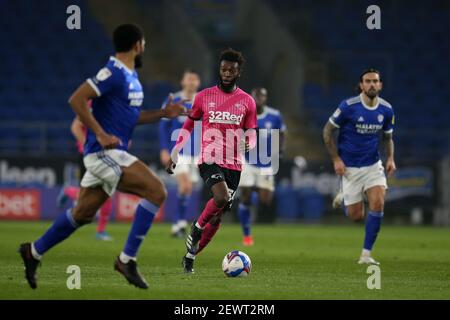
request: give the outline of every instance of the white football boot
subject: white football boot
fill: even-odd
[[[359,259],[358,264],[376,265],[378,266],[381,264],[375,260],[370,256],[361,255],[361,257]]]

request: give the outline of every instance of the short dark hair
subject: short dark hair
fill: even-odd
[[[196,75],[200,76],[200,74],[197,70],[191,69],[185,69],[183,73],[183,76],[187,74],[196,74]]]
[[[376,70],[378,69],[371,68],[367,68],[369,69],[366,69],[361,73],[360,78],[360,82],[363,82],[363,77],[368,73],[374,73],[378,74],[378,75],[380,79],[381,82],[381,75],[380,71]]]
[[[222,61],[226,61],[237,62],[239,66],[239,68],[241,71],[245,63],[245,59],[242,53],[231,48],[226,48],[228,49],[223,50],[220,55],[219,62],[220,64]]]
[[[113,39],[114,47],[116,52],[126,52],[131,50],[135,44],[137,42],[143,39],[143,33],[141,29],[138,25],[132,24],[122,24],[115,28],[113,35]]]

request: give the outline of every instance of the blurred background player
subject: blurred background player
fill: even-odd
[[[364,246],[358,264],[380,264],[371,257],[371,251],[380,229],[384,211],[384,203],[387,186],[386,177],[378,149],[380,132],[383,132],[383,139],[386,156],[386,171],[389,176],[393,174],[396,169],[394,158],[393,128],[394,124],[394,113],[391,105],[379,96],[382,89],[382,82],[380,72],[374,69],[369,69],[364,71],[360,77],[359,88],[360,95],[344,100],[329,119],[323,130],[323,138],[332,160],[336,174],[341,177],[341,190],[333,201],[333,206],[338,207],[343,202],[345,213],[354,221],[361,221],[364,217],[364,195],[368,198],[369,210],[366,221]],[[333,135],[338,129],[337,148]]]
[[[77,116],[72,120],[71,131],[76,140],[76,146],[79,153],[79,173],[80,181],[86,171],[83,160],[84,148],[84,144],[86,140],[87,129]],[[100,209],[98,213],[98,217],[96,235],[96,240],[110,241],[112,240],[111,236],[106,232],[106,226],[112,213],[112,207],[113,197],[108,199]],[[74,202],[77,200],[80,189],[78,186],[71,185],[67,186],[64,186],[58,197],[58,205],[61,209],[69,199]],[[89,108],[91,108],[92,101],[89,101]]]
[[[173,222],[171,231],[171,235],[175,237],[182,238],[186,236],[187,221],[186,216],[187,207],[189,203],[193,188],[193,183],[199,182],[199,176],[197,164],[199,148],[195,133],[190,137],[190,141],[180,152],[179,161],[173,172],[177,182],[177,210],[173,217]],[[174,131],[181,129],[187,117],[185,116],[179,116],[172,119],[162,119],[159,127],[160,149],[160,158],[161,162],[164,166],[170,161],[170,153],[176,142],[171,138]],[[200,76],[195,72],[190,70],[186,70],[183,75],[181,82],[182,90],[171,95],[174,102],[185,101],[183,105],[190,111],[194,98],[200,85]],[[163,109],[169,99],[167,98],[163,105]]]
[[[42,257],[46,252],[67,238],[80,227],[91,222],[98,210],[116,190],[136,195],[142,198],[136,209],[130,232],[122,252],[114,260],[114,269],[123,275],[130,284],[143,289],[148,288],[148,284],[137,268],[137,253],[153,221],[155,215],[166,198],[167,192],[162,182],[146,164],[127,152],[131,136],[136,125],[155,122],[164,117],[173,118],[187,111],[180,103],[174,105],[170,99],[165,109],[141,111],[144,95],[136,70],[142,65],[142,55],[145,49],[145,40],[142,30],[134,24],[123,24],[114,29],[113,40],[116,54],[110,58],[107,64],[93,77],[82,83],[69,99],[69,103],[79,118],[88,128],[87,140],[84,146],[84,163],[87,170],[82,179],[80,192],[76,206],[59,215],[49,229],[38,239],[31,243],[21,243],[19,251],[25,266],[25,276],[31,288],[37,288],[36,271]],[[92,113],[88,107],[88,100],[92,100]]]
[[[248,152],[246,155],[246,162],[243,168],[239,186],[240,194],[239,198],[240,202],[238,209],[238,215],[242,228],[244,237],[242,242],[246,246],[250,246],[255,243],[251,234],[251,219],[250,210],[252,202],[252,193],[255,189],[258,193],[258,207],[263,211],[270,211],[270,206],[272,202],[275,185],[275,179],[273,171],[271,167],[271,162],[265,163],[259,158],[259,151],[255,163],[249,163],[248,158]],[[285,135],[286,127],[279,111],[266,105],[268,97],[267,89],[263,88],[256,88],[252,90],[252,95],[256,103],[258,129],[257,150],[268,150],[267,156],[274,157],[280,155],[271,153],[271,130],[279,130],[279,153],[283,154],[285,143]]]
[[[211,240],[219,228],[222,214],[231,207],[232,201],[239,184],[243,157],[241,141],[244,137],[244,131],[249,130],[246,134],[246,150],[253,148],[256,144],[256,129],[257,125],[255,101],[251,96],[239,88],[236,83],[241,74],[242,68],[245,60],[241,53],[230,48],[221,53],[219,61],[219,84],[201,91],[196,95],[193,106],[188,118],[183,125],[186,134],[180,133],[167,166],[167,171],[171,174],[178,160],[178,153],[194,128],[194,121],[202,119],[202,145],[199,163],[200,174],[206,186],[210,189],[213,196],[207,203],[199,218],[192,225],[191,231],[186,240],[187,253],[182,260],[183,269],[185,273],[194,273],[193,265],[196,255],[202,251]]]

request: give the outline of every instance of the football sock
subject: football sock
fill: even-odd
[[[249,236],[250,234],[250,210],[248,206],[240,202],[238,210],[238,214],[242,228],[244,236]]]
[[[214,199],[210,199],[207,203],[203,211],[197,221],[198,225],[203,229],[213,216],[217,215],[219,213],[224,209],[220,208],[215,204]]]
[[[368,214],[366,222],[365,231],[364,249],[371,251],[374,244],[376,240],[378,233],[380,229],[383,216],[383,212],[371,211],[369,211]]]
[[[124,255],[128,256],[132,258],[136,257],[139,248],[146,235],[152,224],[155,215],[158,211],[159,207],[152,203],[142,198],[136,210],[133,223],[127,240],[123,251]]]
[[[189,203],[190,197],[189,195],[184,195],[178,194],[177,197],[177,201],[178,207],[177,214],[175,222],[186,220],[186,216],[187,208]]]
[[[199,248],[196,254],[199,254],[208,244],[212,239],[220,227],[220,223],[219,223],[216,225],[214,225],[210,223],[208,223],[203,231],[201,239],[199,244]]]
[[[51,248],[65,239],[71,235],[79,226],[73,218],[71,209],[69,209],[58,216],[52,225],[45,233],[45,234],[33,243],[33,246],[37,254],[35,258],[39,258],[41,256]]]

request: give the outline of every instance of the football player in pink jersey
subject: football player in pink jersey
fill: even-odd
[[[219,85],[201,90],[196,96],[190,113],[181,130],[167,166],[167,171],[171,174],[176,165],[179,152],[187,141],[194,127],[194,121],[201,120],[201,147],[199,163],[200,174],[206,186],[210,189],[212,196],[197,220],[193,222],[190,233],[187,238],[186,243],[187,252],[181,261],[185,273],[194,273],[193,265],[196,255],[205,248],[220,227],[221,219],[224,212],[231,208],[232,201],[239,184],[244,152],[256,146],[256,137],[257,117],[255,101],[252,96],[240,89],[237,85],[245,60],[242,53],[229,48],[221,53],[219,61]]]

